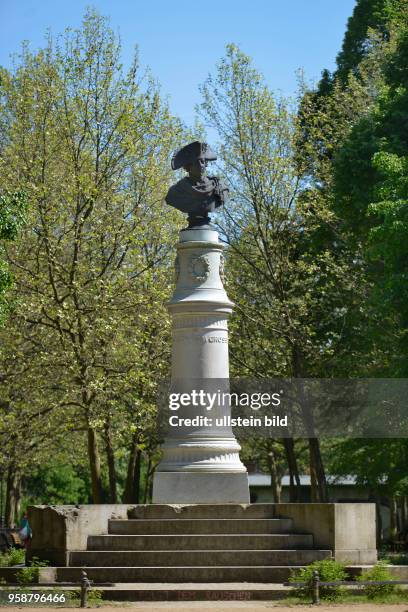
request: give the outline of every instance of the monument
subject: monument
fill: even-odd
[[[222,582],[247,583],[253,582],[280,583],[288,580],[293,571],[314,561],[333,558],[353,565],[353,571],[357,571],[376,561],[375,505],[366,503],[265,503],[249,504],[248,476],[239,456],[240,448],[231,429],[196,426],[171,430],[163,446],[163,458],[154,476],[153,504],[101,504],[49,506],[33,506],[29,508],[29,522],[34,532],[26,558],[47,560],[48,566],[39,568],[39,582],[79,582],[84,566],[91,581],[102,586],[105,582],[130,583],[128,590],[123,584],[126,598],[143,598],[140,588],[134,589],[133,583],[152,583],[143,595],[149,601],[156,598],[195,599],[200,585],[204,588],[204,583],[220,583],[210,598],[221,599],[229,598],[232,592]],[[191,394],[195,391],[225,391],[229,388],[228,343],[228,319],[233,306],[223,287],[223,247],[216,231],[211,225],[210,213],[226,201],[229,192],[217,177],[206,177],[206,164],[216,157],[207,145],[195,141],[175,154],[172,164],[174,169],[184,167],[190,175],[169,189],[167,203],[188,214],[190,226],[180,232],[180,241],[177,247],[175,292],[168,306],[173,319],[173,346],[171,392]],[[206,407],[185,407],[172,414],[205,416]],[[231,406],[216,404],[210,412],[228,416]],[[0,568],[0,575],[13,582],[16,568]],[[154,588],[157,582],[174,584],[166,591]],[[189,594],[185,589],[185,582],[195,583]],[[253,597],[260,598],[258,586]],[[270,598],[270,591],[266,588],[265,597]]]
[[[176,270],[176,288],[168,307],[171,314],[173,331],[171,392],[189,394],[200,391],[225,392],[229,388],[228,321],[233,305],[223,288],[223,246],[209,216],[215,209],[224,204],[228,197],[228,190],[219,178],[206,175],[206,164],[217,158],[207,144],[196,141],[180,149],[172,159],[172,169],[184,168],[189,174],[170,188],[166,198],[167,204],[188,215],[189,226],[180,232],[180,241],[177,245]],[[247,472],[239,457],[240,447],[230,427],[219,428],[204,425],[191,428],[178,427],[169,433],[163,446],[163,458],[155,473],[153,487],[153,503],[249,503],[249,489]],[[212,415],[223,416],[231,414],[229,404],[219,403],[212,408]],[[183,416],[204,416],[208,413],[204,406],[182,410]]]

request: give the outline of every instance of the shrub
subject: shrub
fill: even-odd
[[[342,581],[347,579],[346,567],[341,563],[331,559],[314,562],[306,567],[299,570],[290,577],[289,582],[305,582],[308,584],[304,587],[300,587],[296,589],[296,596],[304,598],[306,597],[311,598],[313,594],[313,588],[312,584],[313,576],[313,571],[318,570],[320,581]],[[328,600],[337,600],[343,591],[342,587],[320,587],[320,598]]]
[[[38,581],[40,567],[45,567],[49,565],[49,561],[40,561],[37,557],[33,557],[31,561],[31,566],[23,568],[16,573],[17,580],[21,585],[33,583]]]
[[[388,569],[386,561],[379,561],[374,567],[356,578],[359,581],[364,581],[368,580],[375,581],[383,581],[392,580],[393,576]],[[385,596],[395,592],[397,586],[389,584],[391,585],[363,585],[364,592],[368,598],[373,599]]]
[[[25,549],[12,548],[4,553],[0,554],[0,567],[8,567],[20,564],[25,562]]]
[[[102,602],[102,592],[96,589],[90,589],[88,593],[88,602],[94,604],[94,605],[98,604]]]
[[[93,604],[98,604],[102,602],[102,592],[96,589],[92,588],[90,588],[88,592],[88,603]],[[70,593],[70,599],[73,601],[77,601],[80,599],[81,591],[79,588],[78,590],[72,591]]]

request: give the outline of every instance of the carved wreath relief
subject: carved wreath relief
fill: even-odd
[[[210,265],[208,257],[204,255],[200,256],[192,256],[190,259],[188,269],[190,276],[195,280],[200,282],[204,282],[208,278],[210,267]]]

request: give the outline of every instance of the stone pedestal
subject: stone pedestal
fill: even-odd
[[[232,311],[232,304],[223,288],[223,247],[215,230],[208,228],[181,230],[176,259],[176,289],[168,307],[173,319],[172,392],[188,393],[192,391],[225,392],[229,390],[228,332],[228,318]],[[168,436],[163,447],[163,459],[156,470],[153,487],[153,503],[249,503],[249,490],[247,472],[239,457],[240,448],[230,427],[207,427],[184,429],[178,428]],[[215,418],[230,414],[230,406],[220,403],[215,404],[210,413],[204,406],[178,410],[179,415],[194,417],[200,415]]]

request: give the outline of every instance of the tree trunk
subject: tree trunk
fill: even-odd
[[[395,542],[397,539],[398,526],[397,523],[397,502],[395,497],[389,497],[390,519],[390,527],[389,538],[391,542]]]
[[[151,467],[152,463],[151,458],[149,455],[146,471],[146,474],[144,490],[143,499],[143,503],[146,504],[148,499],[149,488],[151,477]]]
[[[104,434],[107,460],[109,477],[109,481],[110,503],[117,503],[117,482],[114,451],[112,441],[110,421],[109,415],[104,426]]]
[[[408,498],[407,496],[403,496],[401,502],[401,530],[405,539],[408,535]]]
[[[380,549],[382,542],[382,527],[381,504],[381,498],[376,490],[370,489],[369,492],[369,498],[368,496],[369,501],[375,503],[376,515],[376,549]]]
[[[136,456],[135,468],[133,478],[132,504],[133,503],[139,504],[140,488],[141,464],[142,456],[142,451],[138,448]]]
[[[312,451],[310,447],[310,443],[312,439],[309,439],[309,462],[310,484],[310,500],[313,504],[318,501],[318,493],[317,474],[316,467],[314,461],[314,457]]]
[[[377,529],[377,549],[381,548],[383,537],[383,528],[381,510],[381,499],[377,497],[376,502],[376,507]]]
[[[21,514],[21,478],[19,478],[17,484],[16,488],[15,501],[15,519],[18,523],[19,522],[19,518]]]
[[[153,490],[153,480],[154,476],[158,463],[153,463],[151,456],[149,456],[147,468],[146,472],[145,491],[145,503],[151,503]]]
[[[97,436],[95,429],[88,425],[88,451],[90,466],[92,489],[92,500],[94,504],[98,504],[103,503],[103,491],[101,473],[100,457],[99,454]]]
[[[4,519],[5,514],[4,513],[5,508],[4,507],[4,495],[3,478],[4,474],[3,471],[0,471],[0,528],[5,526]]]
[[[314,493],[311,500],[313,502],[319,502],[324,503],[328,502],[328,497],[326,477],[321,455],[320,444],[319,440],[316,438],[310,438],[309,441],[310,465],[311,473],[312,493],[314,488]]]
[[[138,437],[136,432],[132,439],[129,457],[126,482],[123,498],[123,503],[139,503],[139,490],[140,482],[141,460],[141,451],[138,447]]]
[[[301,485],[297,462],[294,442],[293,438],[284,438],[283,440],[288,467],[289,473],[290,482],[289,487],[289,497],[291,503],[300,502],[301,500]]]
[[[153,497],[153,479],[154,469],[149,480],[149,485],[148,496],[149,502],[150,504]]]
[[[321,452],[319,440],[315,436],[315,429],[314,416],[310,406],[309,401],[302,382],[300,382],[299,391],[299,398],[304,421],[309,439],[310,468],[311,486],[311,501],[324,502],[328,501],[327,483],[325,473]],[[295,344],[293,348],[293,370],[295,378],[303,378],[302,357],[300,348]]]
[[[277,467],[276,456],[273,448],[271,448],[268,454],[268,465],[271,477],[271,487],[274,500],[275,503],[281,503],[281,485]]]
[[[19,476],[16,470],[12,467],[10,467],[7,472],[6,491],[5,514],[5,522],[6,526],[10,528],[14,526],[16,521],[18,507],[17,509],[19,494],[19,487],[20,481]]]

